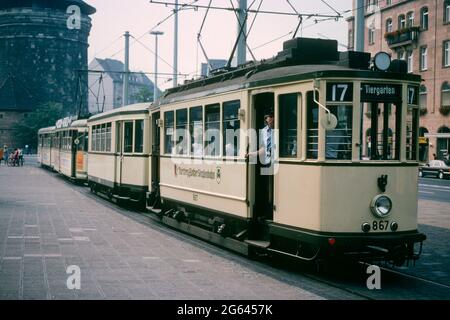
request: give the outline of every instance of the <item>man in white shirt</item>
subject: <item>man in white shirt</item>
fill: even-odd
[[[266,196],[266,201],[262,205],[261,209],[262,211],[258,213],[261,218],[270,220],[273,219],[273,171],[272,167],[274,158],[274,149],[275,145],[274,134],[274,116],[272,112],[267,112],[264,117],[266,125],[260,132],[260,138],[259,149],[255,152],[246,154],[247,159],[250,156],[258,156],[261,166],[259,174],[259,181],[261,190]]]
[[[268,112],[264,118],[266,125],[260,132],[260,138],[259,149],[255,152],[250,153],[246,154],[246,157],[253,156],[258,156],[262,167],[270,167],[273,161],[274,157],[274,151],[273,153],[274,147],[274,117],[272,112]]]

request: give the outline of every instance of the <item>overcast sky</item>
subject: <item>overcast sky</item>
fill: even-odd
[[[158,26],[156,25],[172,13],[173,7],[152,3],[148,0],[86,0],[98,10],[92,17],[92,28],[89,40],[89,62],[95,57],[124,60],[124,32],[128,31],[143,44],[139,44],[131,37],[130,68],[134,71],[154,72],[154,52],[155,48],[154,37],[148,34],[151,29],[163,31],[164,35],[159,37],[159,56],[165,61],[159,60],[159,72],[173,73],[173,51],[174,21],[173,16]],[[291,38],[299,20],[296,16],[289,16],[259,13],[248,38],[249,46],[258,60],[271,57],[281,50],[283,42]],[[200,37],[209,59],[228,59],[237,35],[237,24],[235,15],[232,11],[218,10],[210,10]],[[199,66],[205,59],[197,43],[197,37],[206,9],[179,11],[179,73],[188,74],[191,79],[199,70]],[[315,23],[314,18],[305,19],[297,36],[337,39],[342,45],[347,45],[347,22],[343,19]],[[333,10],[320,0],[289,0],[297,11],[306,14],[311,13],[334,14]],[[263,0],[260,10],[267,11],[294,12],[287,0]],[[326,0],[328,4],[339,12],[351,10],[352,0]],[[170,75],[162,75],[158,83],[162,90],[171,87]],[[211,5],[231,8],[230,0],[213,0]],[[194,3],[207,6],[210,0],[199,0]],[[252,9],[257,9],[261,0],[255,0]],[[179,0],[179,4],[190,3],[194,0]],[[249,26],[256,15],[249,14]],[[179,76],[179,83],[186,78]],[[174,0],[160,0],[167,2],[174,2]],[[233,0],[233,4],[237,6],[237,0]],[[346,13],[343,17],[348,17],[351,13]],[[254,1],[248,0],[248,6]],[[247,60],[252,57],[247,53]],[[340,51],[345,49],[341,46]]]

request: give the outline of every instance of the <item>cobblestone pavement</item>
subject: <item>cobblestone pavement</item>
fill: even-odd
[[[292,277],[288,273],[223,250],[218,254],[217,248],[194,238],[171,230],[155,223],[148,225],[149,218],[137,213],[131,213],[108,202],[88,194],[86,188],[75,185],[56,175],[28,163],[24,168],[9,168],[0,165],[0,299],[311,299],[353,299],[354,295],[298,275]],[[81,268],[81,290],[68,290],[66,268],[72,264]],[[140,223],[139,219],[147,221],[147,225]],[[134,214],[134,220],[126,215]]]

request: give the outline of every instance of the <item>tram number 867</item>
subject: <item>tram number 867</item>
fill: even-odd
[[[372,230],[376,231],[379,230],[386,230],[388,229],[389,221],[385,220],[380,220],[382,221],[373,221],[372,226]]]

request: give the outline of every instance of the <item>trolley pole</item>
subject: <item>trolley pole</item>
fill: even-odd
[[[178,68],[178,0],[175,0],[174,17],[174,57],[173,66],[174,70],[173,77],[173,87],[176,87],[178,82],[177,80]]]
[[[247,0],[239,0],[239,9],[238,30],[238,34],[239,40],[237,50],[237,66],[241,65],[246,63],[246,41],[247,29],[246,16],[247,4]]]
[[[128,105],[129,91],[129,41],[130,35],[128,31],[126,31],[124,35],[125,37],[125,59],[124,64],[123,85],[123,90],[122,105],[124,106]]]
[[[364,52],[364,41],[365,43],[364,36],[365,30],[364,11],[365,9],[364,0],[357,0],[356,3],[356,8],[357,8],[355,20],[355,51],[362,52]]]
[[[158,91],[157,87],[158,75],[158,37],[159,35],[163,35],[164,33],[160,31],[154,31],[150,32],[150,34],[155,36],[155,67],[154,90],[154,97],[153,101],[156,101],[158,98]]]

